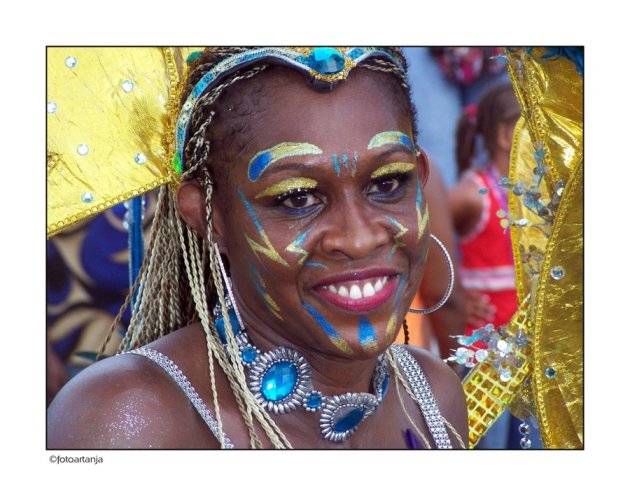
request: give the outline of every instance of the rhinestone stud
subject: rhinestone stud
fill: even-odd
[[[82,156],[86,156],[89,152],[89,147],[85,144],[80,144],[77,148],[77,153]]]
[[[65,59],[65,65],[69,68],[74,68],[77,66],[78,62],[76,58],[72,56],[70,56]]]
[[[122,88],[124,92],[129,93],[134,89],[134,85],[133,81],[129,80],[126,80],[121,83]]]
[[[565,275],[565,271],[563,267],[561,266],[554,266],[550,271],[551,277],[555,280],[561,280]]]
[[[86,192],[82,194],[81,198],[84,203],[91,203],[94,199],[94,197],[92,193],[90,192]]]
[[[51,101],[47,103],[47,112],[51,114],[52,114],[56,113],[57,109],[57,104],[53,101]]]
[[[135,155],[134,160],[136,164],[144,164],[147,160],[147,158],[145,154],[141,152],[140,152]]]

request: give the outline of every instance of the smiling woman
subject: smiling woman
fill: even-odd
[[[421,190],[427,176],[427,160],[415,144],[414,113],[405,79],[405,62],[397,49],[273,48],[210,48],[192,57],[181,97],[181,110],[176,124],[173,166],[179,177],[178,188],[163,187],[148,252],[138,280],[133,317],[119,355],[98,362],[65,386],[49,409],[49,448],[123,447],[184,448],[345,448],[466,447],[466,408],[459,378],[440,360],[421,350],[392,344],[421,281],[430,238],[427,209]]]

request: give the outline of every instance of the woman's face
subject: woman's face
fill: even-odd
[[[420,282],[429,237],[428,216],[421,189],[425,171],[424,160],[416,157],[409,117],[401,112],[401,105],[382,82],[386,76],[358,69],[332,92],[319,94],[308,87],[300,74],[283,69],[256,77],[257,82],[270,87],[256,117],[248,122],[249,152],[238,154],[232,163],[217,166],[231,169],[214,191],[213,207],[220,244],[228,257],[237,304],[255,344],[257,335],[273,343],[342,356],[367,357],[381,353],[394,339]]]

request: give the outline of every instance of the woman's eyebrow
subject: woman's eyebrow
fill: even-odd
[[[386,131],[377,134],[373,137],[368,144],[367,149],[369,150],[388,145],[402,145],[413,153],[415,153],[415,148],[413,142],[409,136],[399,131]]]
[[[285,142],[277,144],[270,148],[261,151],[255,154],[249,162],[248,171],[248,179],[253,182],[257,181],[270,165],[283,158],[304,155],[315,155],[322,154],[322,150],[315,145],[308,143]]]

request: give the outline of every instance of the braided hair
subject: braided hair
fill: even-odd
[[[247,146],[248,123],[257,111],[257,106],[264,99],[266,88],[256,82],[256,76],[275,67],[263,62],[232,73],[200,97],[191,115],[189,136],[184,147],[184,170],[181,181],[197,180],[206,192],[206,236],[201,236],[183,221],[176,208],[175,186],[163,186],[160,192],[152,232],[142,266],[131,292],[137,292],[130,323],[119,350],[123,352],[145,345],[183,326],[200,321],[206,333],[212,393],[219,431],[223,432],[215,379],[215,363],[219,364],[230,384],[234,397],[248,430],[251,448],[263,447],[262,442],[254,426],[258,424],[275,448],[292,447],[269,414],[255,399],[249,390],[231,327],[224,295],[224,287],[211,229],[213,217],[211,201],[215,186],[221,175],[217,173],[218,162],[229,163],[229,157]],[[404,71],[386,58],[372,58],[361,63],[359,67],[392,75],[386,79],[386,89],[393,93],[403,115],[408,116],[416,140],[415,112]],[[188,76],[181,91],[181,106],[198,81],[219,62],[251,47],[219,47],[206,49],[190,64]],[[212,315],[212,306],[219,305],[226,326],[227,352],[218,337]],[[123,312],[130,303],[129,296],[111,329],[117,328]],[[245,98],[254,94],[261,98]],[[398,50],[399,59],[405,60]]]

